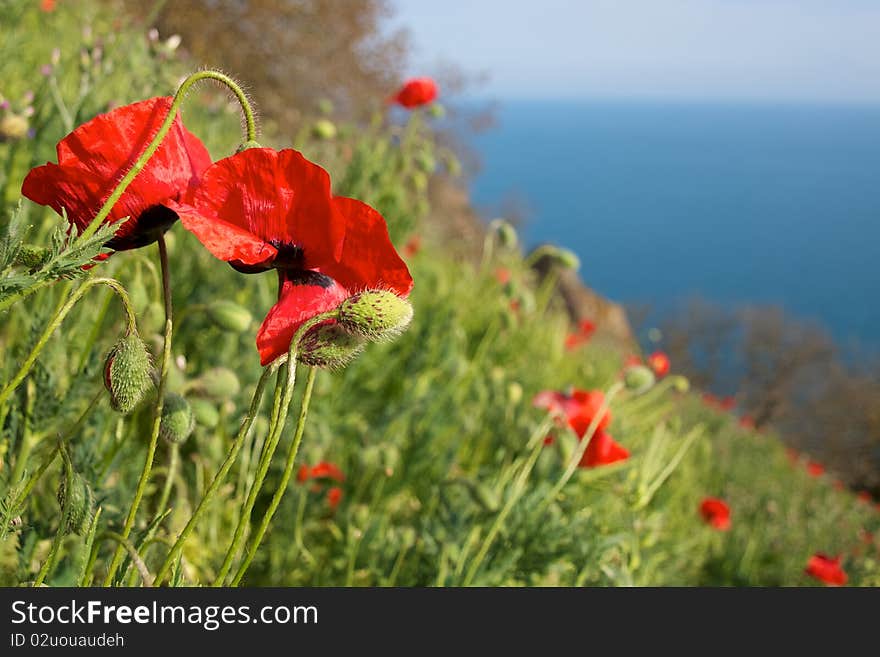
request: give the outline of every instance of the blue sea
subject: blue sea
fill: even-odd
[[[496,127],[472,139],[483,165],[472,185],[473,198],[487,216],[493,216],[509,197],[525,202],[529,210],[522,236],[528,247],[547,240],[572,249],[581,257],[583,278],[601,294],[623,303],[649,304],[654,312],[668,312],[678,302],[696,296],[725,304],[779,304],[795,316],[824,325],[840,343],[880,348],[880,106],[663,103],[595,101],[509,101],[498,104]]]

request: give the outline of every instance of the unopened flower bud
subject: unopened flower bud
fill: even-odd
[[[652,370],[642,365],[635,365],[627,368],[624,372],[624,382],[627,388],[637,394],[644,392],[652,387],[656,380],[655,376]]]
[[[309,331],[300,342],[298,352],[298,360],[313,367],[332,370],[340,369],[344,367],[360,354],[364,346],[364,342],[361,336],[352,334],[344,329],[338,324],[325,324]]]
[[[127,414],[136,408],[152,384],[150,373],[152,361],[144,343],[135,331],[121,339],[113,348],[107,358],[104,369],[104,384],[110,394],[111,407],[120,413]]]
[[[208,306],[207,311],[208,316],[212,322],[220,328],[235,333],[241,333],[246,331],[250,326],[252,322],[252,316],[250,312],[241,306],[234,302],[221,300],[213,303]]]
[[[518,243],[518,235],[516,229],[507,221],[503,219],[496,219],[495,230],[499,244],[505,248],[512,249],[516,247]]]
[[[687,393],[690,389],[690,384],[688,379],[684,376],[676,375],[671,378],[672,387],[677,391],[681,393]]]
[[[374,341],[389,340],[404,332],[413,317],[413,309],[409,302],[393,293],[385,290],[369,290],[354,295],[343,301],[338,310],[338,321],[346,330]]]
[[[198,384],[198,388],[208,396],[218,399],[226,399],[236,396],[240,390],[240,383],[238,377],[228,368],[219,367],[210,369],[199,378]]]
[[[174,444],[179,444],[185,441],[193,430],[195,421],[192,408],[187,400],[177,393],[166,393],[164,400],[160,425],[160,437],[167,442]]]
[[[11,141],[24,138],[27,134],[29,123],[25,117],[11,113],[7,113],[0,120],[0,143],[7,141]]]
[[[88,482],[78,473],[72,473],[70,490],[67,489],[67,476],[62,476],[57,492],[57,499],[62,510],[67,506],[67,521],[65,527],[66,533],[82,534],[91,521],[94,502],[94,495]]]
[[[205,399],[194,398],[190,403],[193,413],[196,422],[204,427],[213,429],[219,424],[219,413],[214,403]]]
[[[433,103],[428,109],[429,115],[433,118],[439,119],[445,117],[446,113],[445,107],[439,103]]]
[[[558,247],[549,246],[544,248],[544,254],[549,257],[552,264],[560,267],[577,271],[580,267],[580,261],[577,255],[569,249]]]
[[[334,123],[328,119],[324,118],[317,120],[312,127],[312,135],[317,138],[326,140],[333,139],[337,134],[337,129]]]
[[[22,244],[15,255],[15,264],[21,266],[25,267],[30,270],[37,270],[48,258],[49,254],[49,250],[44,247],[32,245]]]

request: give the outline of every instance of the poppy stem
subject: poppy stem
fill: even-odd
[[[165,314],[165,325],[162,360],[157,391],[157,400],[154,408],[152,428],[145,461],[135,492],[133,499],[120,536],[127,541],[132,530],[138,510],[148,484],[157,447],[164,404],[164,398],[168,372],[170,368],[172,353],[173,314],[170,283],[170,274],[167,250],[164,235],[160,234],[157,241],[162,279]],[[104,580],[103,586],[110,586],[126,550],[124,543],[119,541]]]
[[[129,297],[124,287],[117,280],[108,278],[92,278],[84,282],[71,296],[48,323],[44,331],[18,371],[8,384],[0,390],[0,405],[1,407],[27,376],[40,353],[68,314],[78,302],[89,290],[97,285],[105,285],[111,288],[121,300],[128,320],[128,331],[131,332],[136,327],[136,317]]]
[[[253,538],[232,581],[232,586],[238,586],[241,580],[249,567],[286,490],[294,468],[295,462],[303,436],[310,401],[317,372],[316,368],[310,368],[306,385],[301,402],[301,408],[293,440],[287,458],[284,471],[280,482]]]
[[[64,461],[64,474],[67,492],[64,496],[60,521],[48,555],[39,572],[33,584],[34,589],[40,587],[54,566],[62,540],[67,531],[67,527],[70,514],[70,501],[72,496],[73,486],[73,470],[71,462],[63,443],[59,443],[59,448]]]
[[[213,69],[194,72],[183,81],[174,96],[169,111],[155,136],[131,168],[120,181],[104,203],[95,217],[82,233],[79,239],[86,239],[93,235],[108,216],[127,188],[153,156],[170,130],[180,107],[187,93],[194,84],[203,80],[213,80],[221,82],[231,90],[240,104],[244,118],[246,141],[255,141],[257,136],[256,122],[253,110],[246,95],[239,85],[230,77]]]
[[[226,457],[208,487],[192,515],[167,554],[155,577],[154,584],[158,587],[169,572],[191,533],[213,497],[222,484],[235,461],[251,426],[258,413],[262,401],[265,384],[284,361],[280,359],[264,369],[258,382],[247,414],[243,419],[238,432],[231,445]]]
[[[285,425],[296,379],[297,350],[299,343],[309,330],[322,323],[337,318],[337,311],[334,310],[314,316],[302,324],[293,336],[287,356],[287,377],[280,377],[276,385],[276,396],[280,386],[283,386],[283,393],[277,413],[273,412],[273,417],[269,427],[268,436],[253,482],[249,490],[245,505],[223,563],[213,583],[215,587],[222,586],[235,558],[242,546],[246,527],[249,523],[256,499],[262,487],[271,461]]]

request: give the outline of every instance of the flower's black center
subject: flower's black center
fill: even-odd
[[[333,279],[321,273],[310,270],[295,270],[285,272],[284,277],[289,281],[297,285],[302,285],[319,286],[326,289],[331,287],[334,283]]]
[[[115,236],[105,243],[106,247],[118,251],[144,247],[156,241],[160,235],[165,233],[178,219],[178,215],[167,207],[160,205],[155,205],[148,208],[135,218],[128,221],[133,225],[126,230],[124,234]]]
[[[276,255],[270,260],[256,264],[246,264],[238,260],[229,261],[229,264],[238,272],[247,274],[260,273],[274,268],[280,271],[300,270],[304,267],[303,249],[296,245],[278,240],[269,240],[269,242],[276,250]]]

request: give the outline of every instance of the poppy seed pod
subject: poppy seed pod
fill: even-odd
[[[160,424],[160,435],[162,439],[172,444],[180,444],[188,438],[194,427],[195,421],[192,408],[185,398],[176,393],[169,393],[165,395]]]
[[[219,413],[215,404],[205,399],[193,399],[191,405],[195,421],[202,426],[213,429],[219,424]]]
[[[104,384],[110,394],[111,405],[113,409],[123,414],[128,414],[139,404],[152,384],[150,375],[151,365],[150,356],[144,343],[136,332],[132,332],[120,340],[111,351],[106,360],[104,370]]]
[[[408,327],[413,315],[413,309],[409,302],[393,293],[385,290],[368,290],[349,297],[340,304],[338,311],[338,321],[346,330],[374,341],[392,340]]]
[[[67,476],[62,476],[56,495],[59,504],[62,510],[67,506],[68,512],[65,530],[68,533],[82,534],[91,521],[94,502],[94,495],[88,482],[78,473],[72,473],[70,492],[67,488]]]
[[[360,354],[364,346],[364,341],[359,335],[355,335],[345,330],[338,324],[325,324],[309,331],[300,342],[298,353],[298,360],[309,366],[332,370],[340,369],[344,367]]]
[[[207,371],[199,378],[199,389],[208,396],[219,399],[225,399],[233,397],[240,391],[240,383],[238,378],[229,368],[218,367]]]
[[[326,118],[323,118],[318,120],[313,124],[311,132],[314,137],[327,140],[333,139],[337,134],[337,129],[334,123]]]
[[[250,312],[241,306],[234,302],[221,300],[213,303],[207,307],[207,313],[209,318],[217,327],[230,332],[237,333],[245,332],[250,326],[252,322],[252,316]]]
[[[624,382],[627,388],[637,394],[644,392],[652,387],[656,380],[654,373],[648,368],[642,365],[635,365],[627,368],[624,372]]]

